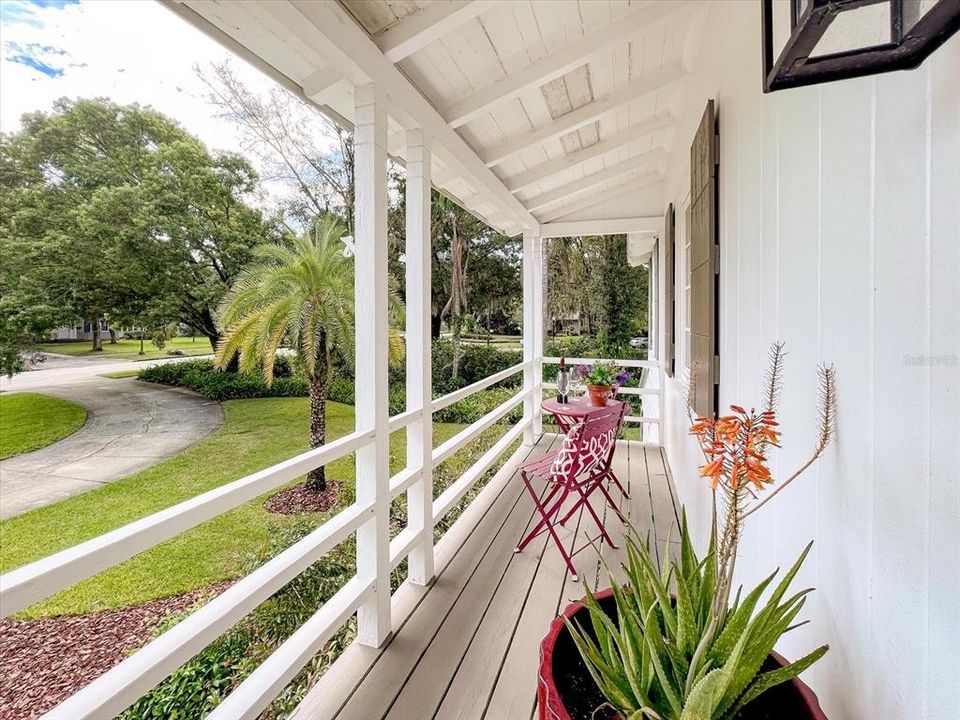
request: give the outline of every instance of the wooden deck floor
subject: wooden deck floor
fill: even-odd
[[[526,456],[543,453],[560,440],[557,435],[545,435],[533,449],[523,448],[497,474],[437,546],[437,580],[427,589],[404,584],[394,598],[394,635],[382,649],[366,648],[354,643],[314,687],[292,716],[296,720],[375,720],[385,718],[396,720],[454,719],[529,720],[534,711],[539,644],[550,622],[568,602],[584,595],[582,585],[572,581],[557,548],[541,535],[520,555],[512,551],[526,529],[534,523],[534,505],[514,468]],[[668,539],[677,539],[674,493],[661,449],[634,442],[620,442],[615,456],[614,469],[630,496],[621,506],[637,531],[655,533],[660,549]],[[602,561],[592,540],[598,532],[586,509],[570,519],[563,537],[568,549],[577,551],[573,561],[581,577],[595,587],[609,585],[603,562],[618,568],[622,551],[602,547]],[[598,500],[594,506],[621,549],[622,526]]]

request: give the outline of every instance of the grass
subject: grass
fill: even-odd
[[[86,423],[87,411],[81,406],[72,402],[40,394],[24,392],[0,395],[0,460],[5,459],[45,447],[75,432]]]
[[[159,350],[148,340],[144,341],[144,355],[139,355],[140,341],[133,339],[121,339],[115,344],[109,343],[109,338],[103,340],[103,352],[93,352],[91,341],[50,342],[39,345],[41,351],[79,357],[109,357],[114,359],[147,360],[169,357],[171,351],[179,351],[186,356],[211,354],[213,352],[209,341],[205,336],[194,339],[189,337],[176,337],[167,341],[163,349]]]
[[[268,466],[307,449],[306,433],[290,430],[308,427],[308,400],[300,398],[267,398],[224,402],[225,423],[217,432],[179,455],[139,473],[55,504],[0,522],[0,571],[4,572],[100,534]],[[269,547],[271,530],[295,519],[267,513],[262,506],[266,494],[78,584],[22,613],[24,617],[80,613],[129,605],[187,591],[242,574],[252,556]],[[328,465],[328,479],[341,482],[341,507],[354,499],[354,463],[351,455]],[[327,429],[329,439],[349,433],[354,428],[353,407],[329,403]],[[391,436],[391,473],[399,471],[405,461],[405,438],[402,430]],[[433,432],[437,444],[455,434],[463,426],[437,423]],[[307,516],[319,525],[332,513]]]
[[[124,370],[98,374],[99,376],[111,379],[120,379],[133,377],[137,377],[141,374],[141,369],[134,369],[130,370]]]

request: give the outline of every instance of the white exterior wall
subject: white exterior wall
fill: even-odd
[[[813,622],[784,638],[779,649],[794,659],[825,641],[832,649],[806,676],[831,719],[871,720],[908,718],[953,719],[960,717],[960,240],[960,37],[954,38],[916,70],[761,95],[759,2],[712,3],[675,143],[688,148],[706,99],[716,97],[720,123],[721,404],[758,402],[760,379],[770,341],[785,340],[789,351],[781,419],[785,445],[772,467],[777,477],[794,470],[812,448],[815,432],[817,362],[834,362],[839,376],[839,437],[818,465],[750,520],[741,544],[738,580],[753,584],[775,567],[789,565],[810,538],[817,541],[796,586],[818,588],[803,614]],[[667,380],[666,448],[680,494],[702,543],[708,530],[710,493],[696,471],[701,456],[687,434],[679,380]],[[664,197],[676,204],[679,232],[689,185],[689,166],[684,152],[674,154]],[[683,367],[683,248],[677,232],[678,369]]]

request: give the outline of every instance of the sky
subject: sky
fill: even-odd
[[[241,151],[238,134],[231,124],[215,117],[213,108],[205,102],[206,88],[193,69],[229,58],[240,76],[252,87],[263,90],[274,85],[272,81],[153,0],[0,0],[0,131],[16,132],[22,113],[38,110],[49,111],[57,97],[108,97],[121,104],[136,102],[151,106],[173,118],[212,149]]]

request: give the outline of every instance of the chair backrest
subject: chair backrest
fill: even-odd
[[[594,413],[582,422],[571,427],[551,468],[551,479],[556,482],[565,481],[572,481],[581,474],[592,470],[599,464],[609,465],[615,448],[615,442],[627,410],[627,404],[622,402],[614,402],[602,411]]]

